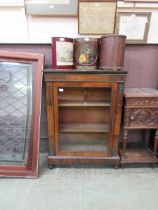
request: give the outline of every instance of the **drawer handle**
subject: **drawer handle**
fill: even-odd
[[[133,121],[135,119],[133,115],[131,115],[130,119]]]
[[[150,101],[146,100],[145,99],[145,103],[148,103]]]

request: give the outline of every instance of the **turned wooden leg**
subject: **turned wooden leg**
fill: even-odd
[[[157,128],[155,135],[154,144],[153,157],[156,157],[157,156],[158,144],[158,130]]]
[[[126,129],[124,129],[123,134],[123,156],[125,154],[127,146],[127,142],[128,130]]]

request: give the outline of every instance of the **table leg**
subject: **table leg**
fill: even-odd
[[[156,159],[158,147],[158,130],[157,128],[155,135],[154,144],[153,157],[155,157]]]
[[[127,141],[128,131],[129,130],[125,129],[123,131],[123,156],[125,154],[127,146]]]

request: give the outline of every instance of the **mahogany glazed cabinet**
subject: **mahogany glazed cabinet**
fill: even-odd
[[[110,164],[116,167],[120,164],[120,161],[118,153],[118,138],[120,130],[120,125],[122,101],[123,92],[126,73],[122,71],[118,72],[107,70],[92,70],[88,71],[78,70],[62,70],[44,69],[44,79],[46,83],[47,110],[48,124],[49,150],[48,164],[49,168],[53,168],[53,166],[67,165],[94,164],[98,164],[102,165],[106,164]]]

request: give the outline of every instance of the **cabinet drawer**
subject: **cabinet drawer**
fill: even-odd
[[[126,105],[129,106],[138,106],[136,107],[141,106],[157,106],[158,108],[158,97],[149,98],[149,97],[142,98],[138,97],[140,98],[130,98],[126,99]]]
[[[126,108],[125,111],[125,127],[136,128],[154,128],[158,128],[158,109],[156,108]]]

